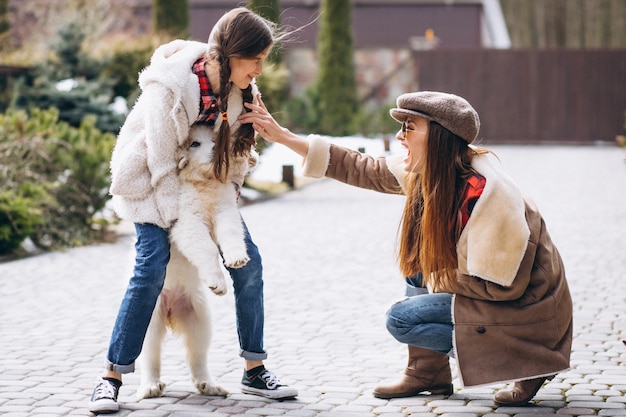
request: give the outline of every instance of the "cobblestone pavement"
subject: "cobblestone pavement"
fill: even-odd
[[[232,294],[211,298],[214,333],[209,355],[212,375],[232,393],[228,398],[206,397],[196,394],[185,365],[183,348],[178,340],[169,336],[164,351],[163,381],[168,384],[163,398],[138,401],[134,398],[141,370],[126,377],[120,394],[121,410],[114,415],[138,417],[247,416],[399,416],[442,417],[578,415],[626,416],[626,317],[626,150],[613,147],[534,147],[494,146],[507,171],[538,204],[565,262],[574,302],[575,331],[571,369],[556,376],[539,391],[534,406],[517,408],[495,407],[492,395],[506,384],[463,389],[455,377],[455,392],[451,397],[424,396],[386,401],[374,398],[370,392],[379,382],[399,378],[406,363],[406,348],[393,340],[384,327],[384,314],[388,306],[403,295],[403,283],[394,262],[394,244],[403,198],[358,189],[329,180],[317,181],[281,197],[242,208],[243,215],[264,258],[266,303],[266,348],[270,355],[265,364],[301,393],[296,400],[277,402],[243,394],[238,390],[243,364],[238,354]],[[0,264],[0,416],[38,416],[91,415],[85,407],[101,367],[116,312],[132,266],[134,236],[127,232],[116,243],[85,247]]]

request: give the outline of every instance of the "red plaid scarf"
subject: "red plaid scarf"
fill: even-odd
[[[469,177],[463,194],[463,199],[459,208],[456,218],[451,219],[450,223],[450,229],[452,233],[455,233],[456,239],[458,239],[470,218],[471,214],[478,199],[481,196],[487,181],[481,174],[474,174]]]
[[[204,68],[205,58],[203,57],[194,63],[192,70],[198,77],[200,89],[200,111],[194,123],[195,124],[205,124],[211,126],[213,126],[219,114],[219,110],[217,104],[217,98],[212,89]]]
[[[464,194],[463,201],[460,208],[461,219],[461,228],[464,228],[467,223],[475,205],[479,197],[481,196],[486,184],[486,179],[482,176],[477,174],[469,177],[467,181],[467,185]]]

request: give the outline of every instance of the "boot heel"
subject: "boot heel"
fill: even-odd
[[[453,384],[449,384],[445,385],[441,385],[434,387],[428,388],[427,390],[431,392],[432,395],[451,395],[453,392]]]

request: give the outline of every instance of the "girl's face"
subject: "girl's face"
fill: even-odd
[[[402,146],[408,150],[407,154],[404,160],[405,167],[405,171],[412,172],[419,172],[423,169],[424,159],[426,154],[429,130],[429,123],[427,119],[419,117],[409,117],[403,124],[396,137],[400,142]]]
[[[243,90],[249,86],[253,79],[261,75],[263,68],[263,64],[269,53],[271,47],[268,48],[255,57],[248,58],[234,57],[230,57],[230,67],[231,71],[230,80],[234,85]]]

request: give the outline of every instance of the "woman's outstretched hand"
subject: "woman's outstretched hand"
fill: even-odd
[[[255,100],[259,104],[248,103],[244,103],[245,107],[251,110],[251,111],[241,114],[238,119],[241,124],[251,123],[254,130],[266,140],[270,142],[280,142],[281,136],[286,134],[285,129],[279,125],[267,109],[259,94]]]
[[[251,123],[253,128],[261,137],[270,142],[274,142],[279,143],[288,147],[305,158],[308,152],[308,140],[293,133],[279,124],[268,111],[259,93],[256,98],[258,104],[248,103],[243,103],[250,111],[243,114],[238,117],[238,121],[242,124],[247,124]]]

